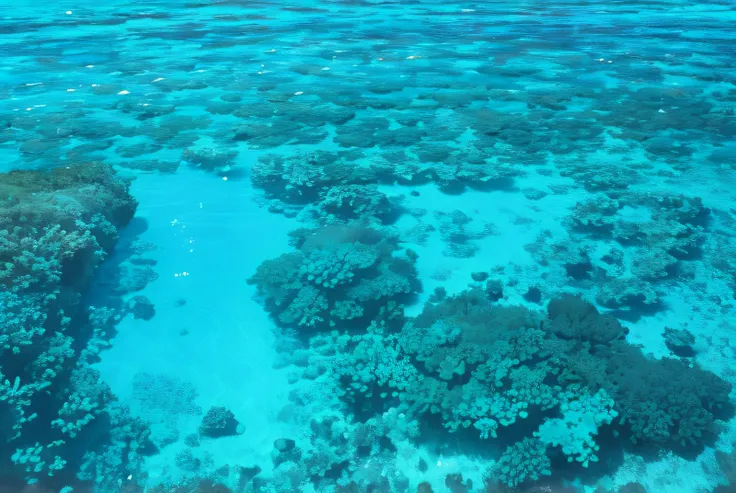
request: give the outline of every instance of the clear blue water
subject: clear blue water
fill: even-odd
[[[736,489],[734,394],[736,379],[736,44],[734,3],[666,1],[568,2],[301,1],[294,4],[237,1],[35,2],[8,0],[0,12],[0,491],[53,493],[440,492],[733,493]]]

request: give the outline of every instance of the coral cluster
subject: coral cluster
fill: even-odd
[[[399,319],[403,316],[403,303],[411,299],[418,289],[413,251],[401,251],[396,238],[359,222],[314,229],[298,230],[294,235],[294,243],[298,250],[263,262],[249,282],[257,286],[259,294],[264,297],[266,307],[284,326],[318,329],[355,324],[379,318],[386,320]]]
[[[585,468],[618,447],[651,447],[679,452],[689,448],[701,448],[715,437],[717,420],[731,415],[728,397],[732,386],[708,371],[672,359],[652,360],[625,340],[626,330],[613,316],[600,314],[592,304],[569,294],[550,301],[544,316],[521,307],[505,306],[492,302],[484,289],[477,288],[427,304],[423,312],[396,330],[376,321],[364,333],[333,332],[313,335],[303,377],[316,380],[323,391],[330,388],[357,422],[340,426],[356,427],[359,422],[372,423],[376,415],[399,416],[408,423],[416,423],[412,432],[394,439],[388,432],[395,448],[407,439],[420,439],[437,421],[450,433],[473,428],[478,440],[497,440],[509,447],[489,470],[488,481],[499,481],[510,487],[527,485],[550,475],[555,461],[574,462]],[[344,440],[333,436],[332,451],[341,449],[334,440]],[[522,441],[508,442],[524,432]],[[605,429],[605,443],[597,439]]]
[[[202,420],[199,430],[201,436],[213,438],[243,434],[244,428],[235,418],[234,414],[223,406],[213,406],[207,411]]]
[[[711,211],[704,206],[700,198],[668,193],[646,193],[615,190],[606,192],[577,203],[565,221],[567,232],[565,237],[553,239],[550,232],[542,232],[535,242],[526,247],[543,269],[558,269],[545,275],[552,282],[594,292],[597,304],[633,318],[663,309],[663,297],[669,289],[693,278],[695,270],[706,255],[719,255],[716,246],[706,244],[708,230],[711,226]],[[730,275],[731,269],[727,268],[726,277]]]
[[[698,6],[675,0],[631,6],[610,5],[603,17],[596,2],[549,4],[543,9],[522,9],[514,2],[475,9],[456,2],[392,2],[387,16],[385,2],[334,2],[312,6],[279,6],[286,15],[265,15],[262,2],[226,2],[227,14],[206,0],[154,11],[99,8],[79,15],[13,10],[0,21],[0,46],[13,68],[0,83],[0,99],[10,107],[0,117],[0,151],[11,167],[57,167],[52,172],[16,172],[0,176],[0,429],[7,438],[1,471],[67,493],[75,477],[103,491],[135,490],[141,451],[149,441],[146,426],[130,417],[89,365],[107,345],[122,315],[150,321],[157,310],[140,295],[111,306],[86,306],[84,295],[93,276],[103,270],[109,292],[120,297],[140,290],[157,275],[147,259],[102,266],[136,207],[125,186],[105,165],[63,165],[105,159],[137,173],[174,173],[183,165],[234,181],[247,176],[270,209],[309,223],[294,235],[294,251],[263,263],[251,279],[277,324],[285,360],[295,364],[291,412],[308,432],[274,442],[272,477],[263,479],[258,466],[215,468],[212,458],[199,452],[200,436],[188,434],[174,464],[191,475],[177,484],[150,488],[157,493],[245,491],[408,491],[407,469],[429,469],[418,448],[454,452],[452,443],[470,443],[489,466],[488,491],[565,491],[547,475],[605,469],[607,454],[617,448],[690,454],[709,444],[719,417],[729,417],[730,342],[736,284],[736,247],[731,174],[736,168],[732,38],[713,21],[728,5]],[[482,252],[494,228],[449,204],[431,204],[436,210],[404,210],[399,188],[416,197],[431,185],[448,195],[479,191],[503,193],[497,213],[511,216],[507,238],[524,242],[534,262],[471,266],[476,289],[458,294],[455,282],[437,289],[420,315],[408,318],[404,309],[419,291],[416,255],[406,243],[438,231],[448,263],[455,264]],[[666,308],[676,292],[674,316],[689,308],[697,322],[725,324],[711,346],[698,323],[663,329],[661,348],[682,359],[652,358],[630,343],[620,320],[635,320]],[[201,416],[194,390],[179,382],[145,374],[134,380],[137,411],[161,425],[163,416]],[[232,434],[235,416],[219,406],[208,413],[202,434]],[[452,493],[480,488],[453,471],[442,479]],[[405,211],[420,223],[410,232],[389,229]],[[716,456],[727,479],[733,481],[731,457]],[[523,235],[540,224],[545,230],[530,244]],[[156,440],[162,448],[178,438],[171,433]],[[643,485],[628,483],[620,491],[642,491]],[[440,486],[422,482],[418,491],[430,492]]]
[[[127,408],[118,403],[107,385],[100,381],[99,372],[91,367],[113,326],[126,311],[87,306],[82,298],[100,264],[114,249],[120,229],[129,223],[138,205],[128,192],[128,183],[117,177],[111,167],[96,162],[55,168],[47,171],[16,171],[0,175],[0,371],[0,424],[4,438],[3,457],[12,458],[0,468],[4,474],[11,470],[30,483],[60,484],[81,480],[105,488],[115,487],[130,474],[138,475],[149,433],[146,425],[129,414]]]

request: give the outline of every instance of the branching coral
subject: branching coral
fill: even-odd
[[[333,215],[343,221],[371,215],[381,218],[391,213],[392,208],[385,196],[371,183],[374,174],[369,170],[354,163],[348,154],[340,153],[317,152],[308,155],[299,153],[289,158],[279,154],[268,154],[261,156],[252,169],[251,178],[255,187],[263,190],[268,198],[283,204],[300,207],[310,204],[316,204],[314,212],[323,222],[330,222],[328,216]]]
[[[9,443],[5,446],[15,451],[14,462],[22,476],[30,482],[45,481],[52,476],[72,477],[82,465],[73,450],[85,449],[96,456],[96,467],[112,477],[121,477],[129,467],[136,469],[133,460],[112,458],[113,449],[132,446],[127,430],[137,427],[136,437],[141,448],[147,438],[146,428],[117,407],[111,391],[100,381],[98,372],[88,366],[104,343],[101,339],[104,324],[97,327],[98,318],[80,301],[96,269],[116,245],[118,230],[130,222],[137,204],[128,191],[128,183],[118,178],[110,167],[95,162],[42,171],[18,171],[0,175],[0,322],[2,328],[0,350],[0,418]],[[82,478],[93,483],[104,480],[88,468]],[[115,437],[112,442],[95,437]]]
[[[378,221],[386,223],[391,221],[397,214],[397,208],[384,193],[380,192],[376,185],[349,184],[345,186],[341,184],[330,188],[322,192],[322,197],[315,209],[315,214],[320,221],[328,223],[338,220],[347,221],[362,218],[374,218]]]
[[[262,189],[270,195],[282,201],[289,201],[303,204],[308,203],[316,198],[321,187],[326,186],[327,179],[322,168],[319,164],[300,156],[288,159],[280,155],[269,154],[261,157],[252,169],[252,179],[255,186]]]
[[[338,286],[351,283],[356,273],[372,266],[378,259],[378,252],[369,245],[351,243],[353,244],[342,244],[330,249],[315,249],[309,252],[300,269],[301,279],[306,281],[320,288],[332,289]]]
[[[310,360],[308,372],[312,374],[326,374],[343,385],[344,396],[352,402],[369,399],[377,395],[383,397],[416,385],[421,379],[421,375],[411,363],[408,355],[401,347],[395,335],[386,334],[384,327],[373,324],[367,333],[353,336],[345,335],[316,336],[314,341],[316,353]]]
[[[381,238],[380,232],[360,224],[351,223],[301,231],[297,242],[300,252],[283,254],[280,258],[264,261],[249,282],[256,285],[260,294],[265,298],[266,307],[284,326],[327,328],[359,319],[372,319],[396,311],[418,288],[413,257],[408,254],[397,256],[398,245],[392,236]]]
[[[596,453],[600,448],[595,442],[593,438],[603,424],[609,424],[619,414],[613,409],[614,403],[604,390],[600,390],[594,395],[585,394],[579,395],[575,392],[568,391],[561,403],[560,410],[562,417],[548,420],[540,426],[539,431],[535,434],[543,443],[561,447],[569,462],[576,461],[582,463],[583,467],[588,467],[589,462],[595,462],[599,460]]]
[[[397,331],[373,324],[367,333],[351,334],[335,332],[314,337],[305,376],[329,383],[356,418],[394,409],[410,420],[428,421],[433,414],[450,433],[473,428],[480,438],[504,441],[527,429],[526,438],[510,448],[499,461],[495,478],[512,487],[548,474],[552,454],[559,454],[584,467],[599,460],[600,445],[594,440],[603,427],[615,427],[618,434],[636,442],[670,450],[690,446],[701,447],[715,426],[716,417],[726,413],[730,385],[710,372],[688,367],[676,360],[650,360],[624,339],[627,331],[613,316],[600,314],[593,305],[576,296],[565,295],[550,301],[545,318],[524,308],[494,305],[480,287],[426,304],[424,311]]]
[[[200,435],[213,438],[235,435],[243,432],[244,428],[235,418],[234,414],[226,408],[221,406],[212,406],[207,412],[203,418],[199,428]]]

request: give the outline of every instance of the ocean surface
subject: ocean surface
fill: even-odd
[[[308,492],[735,493],[736,484],[736,114],[736,7],[732,1],[413,1],[79,0],[4,0],[0,9],[0,493],[255,493]]]

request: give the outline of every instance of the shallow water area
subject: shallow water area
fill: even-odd
[[[278,411],[287,404],[288,384],[285,372],[270,369],[276,356],[270,331],[271,323],[255,301],[253,290],[243,282],[257,266],[259,259],[285,250],[289,225],[281,218],[274,218],[252,201],[251,191],[212,177],[204,181],[197,171],[182,170],[174,176],[145,175],[135,181],[133,192],[142,201],[137,214],[149,227],[135,239],[156,246],[144,257],[156,262],[157,280],[138,293],[151,299],[156,308],[156,330],[150,331],[150,322],[128,318],[118,325],[118,335],[98,366],[104,379],[120,396],[140,400],[135,387],[142,375],[167,376],[192,385],[197,395],[196,405],[225,405],[247,423],[248,442],[223,439],[201,446],[220,464],[227,464],[232,456],[246,457],[256,462],[267,463],[274,440],[291,430],[275,421]],[[173,418],[154,421],[163,434],[173,429],[183,436],[197,432],[198,419],[178,416],[173,408]],[[181,451],[170,445],[151,461],[150,475],[161,474]],[[249,229],[231,227],[236,224],[246,224],[269,233],[255,240]],[[142,413],[151,412],[144,403],[138,403]],[[232,228],[232,233],[225,239],[220,234]]]
[[[0,6],[0,427],[9,440],[0,450],[0,486],[12,491],[201,493],[288,492],[513,492],[732,493],[736,487],[736,407],[736,65],[733,2],[688,3],[681,0],[579,1],[406,2],[305,0],[294,4],[232,0],[15,2]]]

